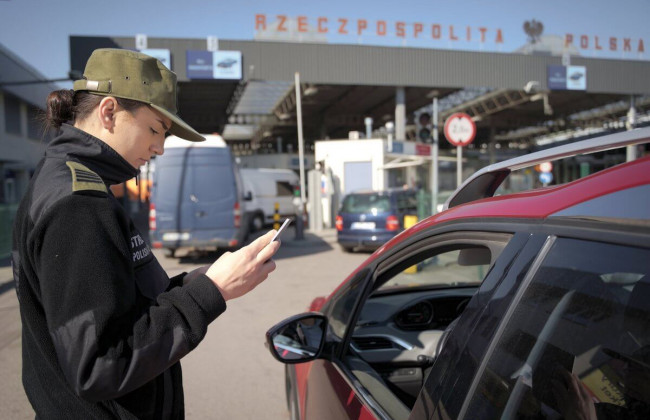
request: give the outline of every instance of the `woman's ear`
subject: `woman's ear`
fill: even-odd
[[[114,97],[109,96],[102,99],[98,107],[98,114],[99,122],[100,126],[109,131],[112,131],[115,123],[115,115],[118,106],[117,101]]]

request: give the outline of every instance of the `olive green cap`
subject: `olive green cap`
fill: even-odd
[[[86,91],[95,94],[139,101],[147,104],[171,119],[172,123],[169,132],[181,138],[192,141],[202,141],[206,139],[177,116],[176,94],[177,80],[176,74],[171,71],[155,58],[142,53],[129,50],[108,48],[94,50],[87,62],[84,72],[84,79],[75,81],[73,87],[75,91]]]

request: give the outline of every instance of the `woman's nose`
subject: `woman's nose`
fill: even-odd
[[[164,151],[164,146],[162,145],[157,144],[153,144],[150,149],[150,151],[156,155],[163,155]]]

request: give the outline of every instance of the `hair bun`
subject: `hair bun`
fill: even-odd
[[[74,120],[73,103],[74,91],[65,89],[51,92],[48,96],[46,102],[46,123],[48,127],[57,129],[60,128],[63,123]]]

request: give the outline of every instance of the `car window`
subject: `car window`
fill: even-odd
[[[279,196],[292,196],[294,195],[293,191],[293,187],[289,182],[283,181],[278,181],[276,182],[277,194]]]
[[[377,194],[350,194],[345,197],[342,206],[342,212],[349,213],[371,213],[373,214],[390,211],[391,207],[390,203],[390,199],[388,196]]]
[[[510,235],[492,235],[477,239],[481,235],[463,232],[460,236],[450,234],[432,238],[429,243],[415,245],[401,254],[397,254],[394,262],[386,265],[380,269],[373,293],[361,306],[352,334],[348,354],[363,362],[350,369],[378,405],[389,411],[397,407],[410,411],[413,407],[436,354],[443,332],[463,311],[476,291],[479,284],[487,274],[494,254],[500,254]]]
[[[599,418],[647,418],[650,406],[650,250],[639,248],[571,239],[557,239],[524,292],[489,358],[476,389],[467,407],[465,418],[569,418],[570,411],[581,407],[586,411],[578,414],[598,413]]]
[[[407,193],[405,194],[397,194],[397,206],[398,212],[403,213],[410,213],[417,214],[417,199],[414,193]]]
[[[489,267],[491,259],[491,251],[485,247],[473,247],[461,250],[459,249],[443,252],[425,259],[397,274],[381,286],[378,290],[383,290],[407,287],[416,287],[440,285],[454,286],[465,285],[479,285],[485,276]]]
[[[355,275],[355,277],[346,284],[342,289],[337,292],[335,297],[331,301],[330,306],[323,311],[327,313],[330,327],[330,332],[339,339],[343,339],[355,307],[357,301],[363,289],[364,281],[367,277],[370,270],[364,269]]]

